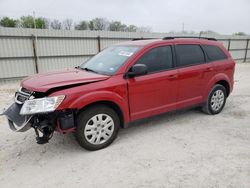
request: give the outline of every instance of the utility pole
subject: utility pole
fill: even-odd
[[[185,30],[185,26],[183,21],[182,26],[182,32],[183,34]]]

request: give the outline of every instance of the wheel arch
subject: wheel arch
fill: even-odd
[[[120,120],[120,127],[123,128],[124,128],[125,123],[124,122],[124,115],[122,110],[119,105],[112,101],[106,100],[99,100],[101,101],[96,101],[88,104],[84,106],[80,109],[78,110],[77,115],[81,113],[82,111],[94,106],[103,105],[107,106],[112,109],[116,112]]]
[[[120,118],[122,127],[123,126],[125,125],[130,121],[129,108],[127,98],[121,96],[116,93],[109,91],[98,91],[90,93],[89,93],[80,97],[79,97],[70,104],[69,108],[78,109],[76,110],[80,111],[90,106],[100,104],[106,105],[115,110],[118,114]]]
[[[204,96],[204,101],[206,100],[210,92],[214,85],[218,84],[222,85],[226,88],[227,94],[227,98],[229,95],[231,90],[230,81],[227,75],[221,73],[216,75],[209,81],[205,90],[205,92],[203,96]]]
[[[228,82],[229,81],[223,80],[221,80],[217,82],[214,84],[218,84],[221,85],[225,87],[227,96],[225,97],[228,97],[230,93],[230,86]]]

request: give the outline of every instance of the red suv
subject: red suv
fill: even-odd
[[[189,38],[167,37],[162,39],[135,40],[115,45],[104,50],[83,64],[75,68],[30,76],[22,81],[20,89],[15,93],[15,102],[4,113],[7,117],[11,129],[17,131],[24,131],[32,127],[36,131],[38,145],[47,143],[55,131],[62,133],[75,132],[76,139],[83,148],[90,150],[98,150],[111,144],[116,137],[120,128],[125,127],[130,122],[166,112],[193,106],[201,106],[203,111],[208,114],[217,114],[221,112],[229,95],[233,88],[233,80],[235,63],[229,53],[221,43],[211,38]]]

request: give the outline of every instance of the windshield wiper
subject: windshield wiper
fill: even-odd
[[[81,69],[86,71],[95,73],[99,74],[99,72],[93,70],[86,67],[85,68],[79,67]]]

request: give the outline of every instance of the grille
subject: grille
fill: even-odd
[[[19,104],[23,104],[26,100],[30,98],[33,92],[25,88],[21,88],[16,92],[15,97],[15,102]]]
[[[25,88],[21,88],[21,90],[20,88],[21,92],[28,94],[30,94],[30,96],[33,92]]]

